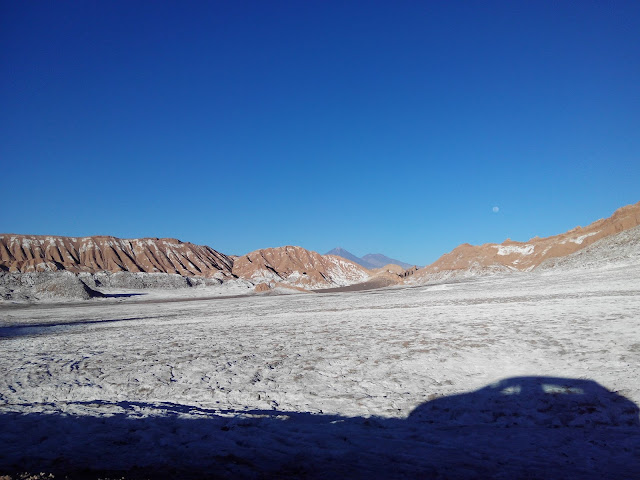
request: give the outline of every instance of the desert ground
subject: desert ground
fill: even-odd
[[[388,288],[366,291],[211,297],[206,288],[169,294],[158,292],[110,292],[116,296],[77,303],[0,305],[0,473],[43,472],[62,478],[494,478],[640,478],[640,265],[632,263],[593,268],[563,269],[487,277],[440,285]]]

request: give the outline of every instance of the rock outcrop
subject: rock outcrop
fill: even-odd
[[[236,259],[233,265],[232,273],[255,284],[265,283],[271,285],[280,284],[289,285],[306,289],[319,289],[350,285],[366,281],[371,275],[366,269],[355,263],[334,255],[322,255],[297,246],[283,246],[285,247],[269,248],[255,251]]]
[[[83,300],[103,296],[100,292],[91,288],[73,273],[65,271],[58,271],[54,272],[40,272],[22,273],[0,272],[0,300],[12,301]]]
[[[176,274],[187,277],[193,276],[223,279],[231,277],[232,259],[206,246],[201,246],[166,238],[121,239],[109,236],[77,237],[46,236],[1,234],[0,239],[0,270],[17,273],[46,272],[63,270],[75,273],[119,272]]]

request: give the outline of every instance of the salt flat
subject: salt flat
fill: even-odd
[[[47,471],[89,477],[107,472],[124,476],[255,478],[276,477],[335,478],[489,477],[496,478],[598,478],[609,475],[630,479],[640,475],[640,368],[640,265],[629,263],[600,268],[523,273],[450,284],[341,293],[250,296],[201,300],[174,295],[165,303],[161,294],[115,299],[96,299],[77,304],[0,306],[0,471]]]

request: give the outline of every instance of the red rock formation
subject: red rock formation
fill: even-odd
[[[270,248],[254,251],[235,260],[233,267],[233,274],[256,283],[268,283],[272,284],[281,283],[309,289],[316,289],[347,285],[362,282],[369,278],[369,273],[364,267],[340,257],[329,255],[323,255],[295,246],[283,246],[285,247]]]
[[[412,282],[427,281],[446,272],[479,271],[514,270],[527,271],[536,267],[546,260],[552,258],[563,257],[586,247],[603,238],[640,225],[640,203],[619,208],[610,218],[599,220],[585,227],[577,227],[563,234],[542,238],[535,237],[526,242],[519,242],[507,240],[501,244],[486,244],[479,246],[473,246],[469,244],[463,244],[439,258],[436,262],[417,271],[411,278]]]
[[[77,238],[69,237],[1,234],[0,239],[0,269],[13,272],[31,272],[65,270],[75,273],[84,272],[94,273],[100,271],[121,272],[119,271],[179,274],[185,276],[195,276],[225,278],[231,276],[232,260],[209,247],[196,245],[166,238],[122,239],[106,236],[84,237]]]
[[[255,286],[254,290],[257,292],[262,292],[269,291],[271,288],[268,284],[264,283],[260,283],[256,285]]]

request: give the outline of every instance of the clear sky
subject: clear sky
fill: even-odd
[[[381,253],[412,263],[427,264],[462,242],[475,244],[556,234],[610,215],[618,207],[640,201],[640,1],[383,1],[259,1],[181,2],[47,1],[19,2],[0,2],[0,232],[78,236],[104,234],[125,237],[175,237],[234,255],[269,246],[298,245],[323,253],[339,245],[358,255]]]

